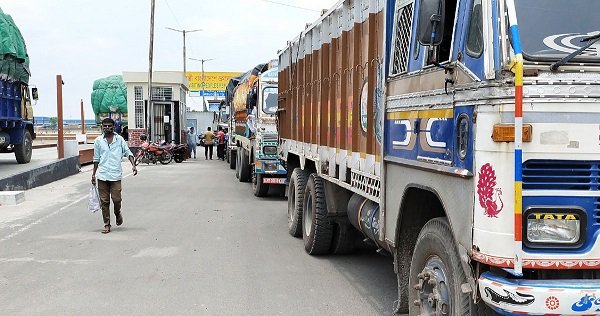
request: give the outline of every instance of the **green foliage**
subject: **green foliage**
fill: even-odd
[[[56,117],[50,117],[49,120],[49,127],[52,129],[56,129],[58,124],[58,118]]]

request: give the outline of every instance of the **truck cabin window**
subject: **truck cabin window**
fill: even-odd
[[[584,46],[587,42],[581,42],[581,39],[600,33],[600,18],[598,14],[600,10],[600,1],[596,0],[516,0],[515,2],[521,38],[521,43],[525,58],[529,60],[556,61]],[[600,42],[596,43],[573,59],[574,62],[600,62]]]
[[[436,48],[429,51],[427,63],[429,65],[434,64],[434,62],[442,63],[450,60],[451,51],[453,39],[453,34],[455,21],[457,1],[448,0],[450,1],[443,1],[445,18],[444,16],[444,30],[442,43]]]
[[[263,89],[263,112],[267,114],[274,114],[277,112],[278,104],[277,98],[278,90],[276,87],[268,87]]]
[[[472,3],[466,43],[466,52],[470,57],[478,58],[482,53],[484,48],[483,43],[483,28],[482,5],[482,0],[473,0]]]

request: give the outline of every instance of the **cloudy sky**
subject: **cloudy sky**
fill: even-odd
[[[56,116],[56,74],[62,74],[64,83],[63,92],[65,118],[79,119],[79,100],[84,99],[86,118],[93,118],[90,102],[93,80],[126,71],[148,71],[150,0],[0,0],[0,8],[6,13],[11,15],[24,36],[31,61],[32,77],[30,83],[38,87],[41,95],[35,109],[36,116]],[[200,59],[216,58],[205,64],[205,71],[246,71],[255,65],[276,57],[277,50],[283,48],[287,41],[298,35],[306,23],[311,23],[319,17],[319,10],[331,8],[338,0],[156,0],[154,54],[154,70],[182,70],[182,34],[165,29],[169,27],[180,29],[204,29],[187,35],[187,56]],[[187,71],[200,71],[200,62],[188,60]],[[271,2],[285,3],[289,6],[279,5]]]

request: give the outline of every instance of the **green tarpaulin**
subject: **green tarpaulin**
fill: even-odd
[[[94,113],[96,114],[103,113],[127,113],[127,95],[126,86],[121,75],[114,75],[106,78],[99,79],[94,81],[92,94],[91,95],[91,101]]]
[[[29,58],[24,40],[19,30],[15,24],[11,16],[6,14],[0,9],[0,78],[7,80],[25,82],[23,83],[28,83],[30,74],[29,67]]]

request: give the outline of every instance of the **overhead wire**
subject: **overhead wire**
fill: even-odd
[[[316,12],[322,12],[319,10],[317,10],[303,7],[289,4],[279,2],[270,0],[260,0],[264,2],[265,2],[279,5],[297,9],[309,11]]]

